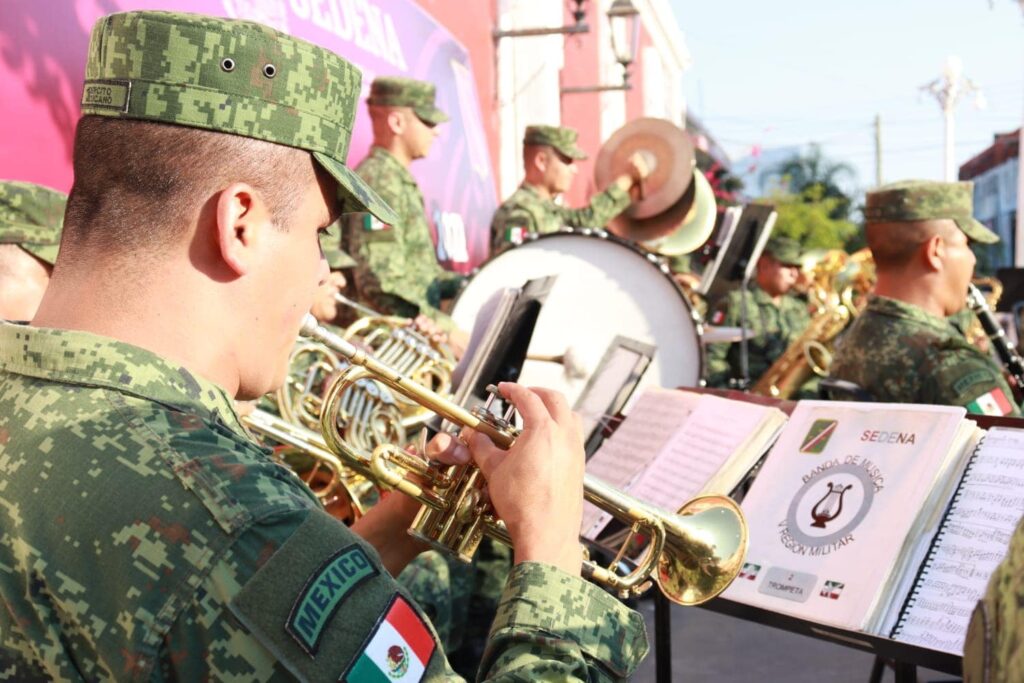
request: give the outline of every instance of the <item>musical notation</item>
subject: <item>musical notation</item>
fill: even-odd
[[[989,430],[970,464],[916,587],[914,596],[893,635],[898,640],[952,653],[961,653],[964,635],[976,602],[983,596],[990,576],[1005,555],[1017,524],[1024,512],[1024,466],[1024,430],[994,428]]]

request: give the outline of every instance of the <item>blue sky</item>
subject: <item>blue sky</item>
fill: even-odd
[[[987,110],[975,110],[972,97],[958,105],[956,120],[956,161],[958,165],[990,145],[994,133],[1015,130],[1024,118],[1024,13],[1016,0],[735,0],[670,0],[694,62],[683,78],[689,110],[697,115],[735,161],[747,155],[754,144],[766,149],[819,141],[829,158],[850,163],[856,169],[858,189],[872,186],[875,180],[873,119],[878,113],[882,120],[883,181],[911,178],[941,179],[943,168],[943,121],[938,101],[918,88],[941,75],[947,55],[956,54],[963,60],[964,74],[981,87],[988,102]]]

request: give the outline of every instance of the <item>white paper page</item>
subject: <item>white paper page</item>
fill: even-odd
[[[962,484],[930,562],[917,587],[916,594],[894,636],[897,640],[956,654],[961,653],[968,623],[976,602],[983,596],[990,576],[1005,555],[1014,530],[1024,511],[1024,429],[993,428],[988,431]]]
[[[743,571],[725,593],[726,598],[814,621],[862,631],[909,531],[933,484],[936,471],[942,467],[966,411],[959,407],[841,402],[800,401],[742,504],[749,526],[750,545]]]
[[[767,413],[775,409],[767,406],[721,398],[713,395],[704,395],[694,411],[680,429],[672,435],[652,463],[629,488],[629,493],[647,503],[665,510],[675,511],[684,503],[698,494],[708,481],[760,426]],[[729,491],[718,491],[725,495]]]
[[[624,489],[651,461],[669,438],[688,417],[701,399],[701,395],[692,392],[647,388],[642,393],[619,428],[601,446],[587,464],[587,473],[619,489]],[[606,526],[611,517],[592,504],[585,502],[581,530],[584,537],[593,539]]]

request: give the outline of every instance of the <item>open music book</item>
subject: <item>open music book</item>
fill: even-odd
[[[892,603],[902,604],[909,586],[906,576],[915,576],[971,453],[982,433],[959,407],[812,401],[800,401],[742,503],[750,527],[750,546],[744,570],[724,595],[729,599],[821,623],[859,631],[888,635],[883,625],[892,619]]]
[[[785,414],[777,408],[690,392],[649,388],[641,394],[616,432],[604,443],[587,464],[588,473],[656,507],[674,511],[696,495],[710,493],[728,494],[736,487],[774,441],[786,420]],[[602,532],[611,516],[586,503],[581,535],[592,539]]]
[[[1024,511],[1024,430],[994,427],[988,430],[974,453],[937,533],[928,545],[926,556],[918,571],[909,573],[903,601],[896,601],[883,627],[883,634],[890,632],[895,640],[960,655],[969,620],[976,603],[984,595],[989,578],[1006,553],[1011,537]]]

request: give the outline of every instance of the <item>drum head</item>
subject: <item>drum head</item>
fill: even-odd
[[[675,281],[643,252],[609,234],[567,231],[545,235],[503,252],[484,265],[463,290],[453,308],[452,317],[461,329],[471,330],[480,309],[495,292],[504,288],[522,286],[527,280],[553,275],[558,276],[541,310],[519,380],[522,384],[553,388],[563,392],[572,406],[617,335],[655,346],[657,351],[639,384],[664,387],[697,386],[703,373],[699,326],[687,300]],[[562,363],[528,358],[561,356],[569,353],[578,372],[573,373]]]

